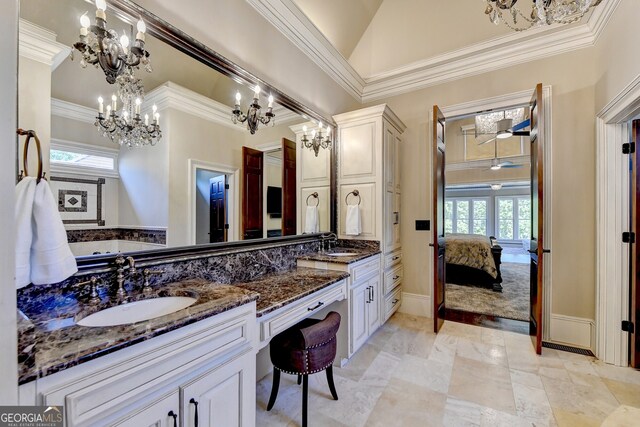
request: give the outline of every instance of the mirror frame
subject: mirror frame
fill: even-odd
[[[332,126],[332,133],[335,137],[331,147],[330,206],[330,232],[337,233],[337,148],[338,142],[335,122],[330,118],[325,117],[304,105],[267,82],[263,80],[166,21],[130,0],[107,0],[111,13],[132,26],[141,18],[145,21],[148,34],[243,85],[252,86],[258,84],[267,92],[273,93],[278,103],[284,107],[300,115],[305,115],[311,120],[321,121]],[[245,250],[249,248],[254,249],[316,241],[322,233],[290,236],[184,246],[160,249],[126,252],[145,264],[163,263],[182,257],[190,258]],[[90,255],[76,257],[79,273],[95,272],[101,269],[111,269],[117,253],[105,255]]]

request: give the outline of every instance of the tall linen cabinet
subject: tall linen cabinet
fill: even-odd
[[[377,294],[382,296],[374,301],[380,304],[381,321],[385,321],[399,308],[401,301],[402,270],[401,225],[401,169],[399,164],[402,134],[406,128],[404,124],[386,104],[384,104],[337,115],[333,117],[338,126],[339,149],[338,153],[338,236],[342,239],[379,240],[382,252],[379,287]],[[358,236],[346,235],[346,218],[347,204],[360,204],[362,232]]]

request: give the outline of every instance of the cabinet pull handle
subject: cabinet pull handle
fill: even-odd
[[[394,281],[400,278],[400,276],[396,275],[392,277],[394,278],[393,279]]]
[[[397,299],[394,299],[392,302],[392,305],[398,304],[396,303],[400,300]]]
[[[178,417],[176,413],[173,412],[175,411],[169,411],[168,415],[169,417],[173,417],[173,425],[174,427],[178,427],[177,421],[177,417]]]
[[[401,257],[399,256],[395,256],[391,259],[393,260],[394,260],[394,261],[399,259]]]
[[[374,288],[375,287],[371,286],[371,291],[370,289],[371,295],[371,301],[374,302]]]
[[[365,302],[368,303],[370,303],[370,286],[367,286],[366,291],[367,289],[367,298]]]
[[[193,398],[191,398],[189,402],[189,403],[194,405],[195,407],[195,408],[194,427],[198,427],[198,401],[197,401]]]
[[[324,305],[324,303],[322,302],[318,302],[318,304],[316,306],[312,307],[308,307],[308,311],[313,311]]]

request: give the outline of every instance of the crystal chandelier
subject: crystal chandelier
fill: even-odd
[[[255,134],[260,123],[266,125],[271,122],[272,126],[275,124],[275,120],[271,121],[276,117],[273,111],[273,106],[274,98],[270,95],[268,99],[268,105],[267,110],[263,116],[260,112],[262,107],[259,104],[259,96],[261,89],[258,84],[255,87],[253,100],[246,113],[242,112],[240,108],[241,95],[239,91],[236,94],[236,102],[233,110],[232,111],[232,121],[234,124],[247,122],[247,128],[251,134]]]
[[[104,72],[108,83],[113,84],[117,82],[120,86],[119,77],[125,74],[133,76],[133,69],[138,69],[142,64],[147,72],[152,71],[149,59],[149,53],[145,49],[145,36],[146,26],[142,19],[138,20],[136,38],[133,45],[129,48],[129,38],[124,33],[118,38],[116,31],[107,29],[106,14],[106,0],[96,0],[95,24],[91,25],[90,20],[86,13],[81,16],[80,21],[81,25],[79,41],[72,46],[83,54],[80,63],[83,68],[90,64],[96,67],[100,66]],[[73,51],[71,57],[73,61]]]
[[[322,132],[323,127],[320,121],[318,128],[317,133],[315,129],[311,131],[311,140],[308,139],[307,134],[308,127],[303,125],[302,148],[308,148],[314,151],[316,157],[318,156],[320,148],[327,149],[331,148],[332,143],[330,135],[331,135],[331,127],[327,124],[326,137],[323,137]]]
[[[518,31],[523,31],[535,26],[550,25],[556,23],[567,24],[579,21],[590,9],[599,5],[603,0],[531,0],[532,6],[530,12],[526,10],[522,11],[516,4],[522,5],[525,0],[505,0],[486,0],[486,5],[485,14],[489,16],[490,21],[497,25],[501,22],[513,30]]]
[[[157,113],[157,107],[153,104],[152,113],[153,122],[149,125],[149,114],[144,114],[144,121],[141,116],[141,106],[142,102],[141,98],[135,98],[135,102],[130,101],[134,98],[127,98],[121,111],[121,115],[118,114],[117,105],[117,101],[118,97],[114,94],[112,97],[112,103],[106,107],[106,115],[105,113],[103,97],[98,98],[99,106],[95,124],[103,136],[108,138],[113,142],[129,147],[137,147],[149,145],[155,145],[161,138],[162,134],[159,125],[159,113]]]

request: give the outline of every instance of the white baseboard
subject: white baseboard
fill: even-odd
[[[595,332],[594,321],[590,319],[560,315],[551,313],[550,338],[552,342],[562,343],[582,348],[594,350],[595,346],[594,334]]]
[[[411,315],[432,318],[432,308],[431,297],[427,295],[416,294],[412,293],[402,292],[402,302],[400,307],[398,310],[399,312]]]

